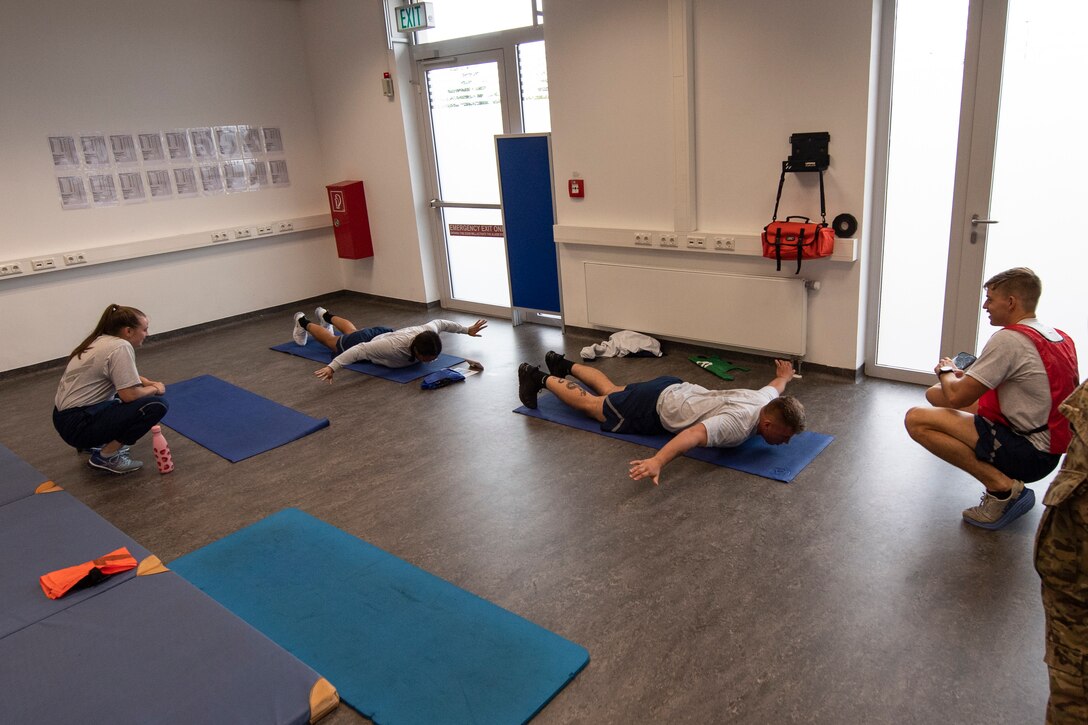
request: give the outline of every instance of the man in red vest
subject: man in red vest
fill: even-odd
[[[1032,508],[1036,496],[1024,484],[1042,479],[1055,469],[1071,438],[1068,422],[1058,411],[1058,405],[1078,386],[1078,365],[1074,343],[1067,334],[1044,325],[1034,315],[1041,292],[1041,280],[1029,269],[1020,267],[997,274],[985,283],[986,298],[983,307],[989,315],[991,325],[1003,328],[992,336],[975,362],[965,371],[956,367],[950,358],[942,358],[934,370],[939,382],[927,390],[926,397],[932,407],[914,407],[907,412],[905,423],[910,436],[933,454],[976,477],[986,488],[979,505],[962,511],[965,522],[990,530],[1002,528]]]

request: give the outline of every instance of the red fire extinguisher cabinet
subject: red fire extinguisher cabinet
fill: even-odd
[[[342,259],[361,259],[373,256],[373,245],[365,197],[363,182],[356,180],[348,180],[327,185],[331,213],[338,254]]]

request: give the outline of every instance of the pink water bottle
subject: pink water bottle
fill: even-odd
[[[160,474],[170,473],[174,468],[170,450],[159,425],[156,425],[151,428],[152,434],[153,452]]]

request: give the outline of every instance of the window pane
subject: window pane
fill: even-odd
[[[427,74],[433,132],[441,198],[447,202],[496,203],[500,201],[494,143],[494,136],[504,132],[500,95],[498,65],[495,61],[479,64],[429,70]]]
[[[897,3],[892,81],[892,98],[876,364],[927,372],[939,356],[942,325],[967,20],[967,0],[913,0]]]
[[[544,41],[518,44],[518,61],[524,133],[541,133],[550,131],[550,114]]]
[[[422,31],[417,34],[417,43],[426,43],[487,33],[533,25],[533,0],[428,0],[432,3],[436,28]]]
[[[1009,7],[992,190],[990,217],[1000,222],[985,228],[986,248],[984,280],[1010,267],[1025,266],[1032,268],[1043,281],[1043,292],[1038,309],[1039,319],[1068,333],[1081,348],[1080,377],[1088,375],[1086,318],[1083,285],[1084,270],[1088,265],[1088,240],[1074,231],[1064,234],[1045,233],[1046,221],[1070,207],[1083,183],[1078,154],[1080,137],[1084,134],[1084,117],[1070,93],[1069,80],[1088,76],[1088,58],[1082,48],[1083,29],[1088,20],[1088,5],[1081,0],[1050,0],[1046,2],[1015,0]],[[980,316],[978,350],[994,332],[986,315]],[[1056,99],[1066,99],[1067,103],[1055,107]]]
[[[478,225],[491,225],[492,231],[502,228],[501,210],[444,208],[444,225],[453,299],[510,307],[510,295],[505,244],[503,236],[470,236],[464,229]]]

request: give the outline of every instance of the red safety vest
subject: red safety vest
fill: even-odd
[[[1031,326],[1016,324],[1003,328],[1025,334],[1034,344],[1042,361],[1048,378],[1052,403],[1047,424],[1031,431],[1014,431],[1022,435],[1028,435],[1050,429],[1050,453],[1065,453],[1072,436],[1068,420],[1057,410],[1060,404],[1078,385],[1078,364],[1075,346],[1071,338],[1060,330],[1055,330],[1063,339],[1058,342],[1051,342]],[[978,414],[984,418],[1011,427],[1001,411],[996,388],[987,391],[979,398]]]

